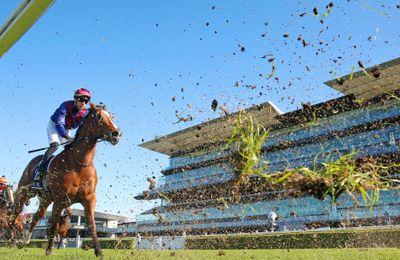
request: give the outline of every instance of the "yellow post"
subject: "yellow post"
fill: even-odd
[[[30,28],[47,10],[54,2],[56,0],[24,0],[21,4],[15,11],[8,20],[4,23],[0,29],[0,59]]]

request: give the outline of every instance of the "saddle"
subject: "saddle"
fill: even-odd
[[[43,190],[47,193],[48,193],[47,184],[46,178],[43,177],[47,176],[47,174],[49,171],[49,169],[51,162],[54,158],[54,156],[51,156],[49,160],[47,160],[40,168],[41,164],[41,160],[36,166],[34,172],[32,176],[32,188],[36,190]]]

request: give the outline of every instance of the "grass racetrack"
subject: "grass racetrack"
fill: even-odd
[[[158,251],[142,250],[122,250],[104,249],[104,259],[319,259],[388,259],[400,259],[400,249],[394,248],[362,248],[360,249],[291,249],[283,250],[279,249],[267,250],[181,250],[177,251],[169,250]],[[14,248],[0,248],[0,259],[92,259],[96,259],[92,250],[85,251],[81,249],[54,249],[51,257],[45,257],[44,249],[36,248],[24,248],[20,249]]]
[[[348,248],[398,248],[400,245],[400,227],[390,227],[388,228],[360,228],[336,229],[321,231],[311,231],[279,232],[252,234],[211,235],[205,236],[192,236],[187,238],[185,244],[185,248],[195,250],[199,249],[204,250],[253,249],[297,249]]]

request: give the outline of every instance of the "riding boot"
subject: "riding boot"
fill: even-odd
[[[50,146],[47,150],[43,156],[42,160],[40,163],[40,164],[37,169],[38,174],[35,177],[33,181],[34,187],[39,188],[38,182],[41,178],[45,171],[45,167],[47,162],[51,157],[53,154],[57,149],[59,145],[57,142],[54,142],[50,144]]]
[[[45,170],[44,168],[47,162],[51,157],[53,154],[57,149],[59,145],[57,142],[54,142],[50,144],[50,146],[45,153],[42,159],[41,163],[38,168],[38,169],[40,172],[44,172]]]

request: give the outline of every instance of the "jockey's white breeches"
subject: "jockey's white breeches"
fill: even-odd
[[[47,127],[47,131],[49,143],[50,144],[54,142],[56,142],[59,144],[63,143],[68,141],[68,140],[64,138],[59,135],[54,122],[51,120],[50,120]],[[70,131],[68,130],[68,135]]]

